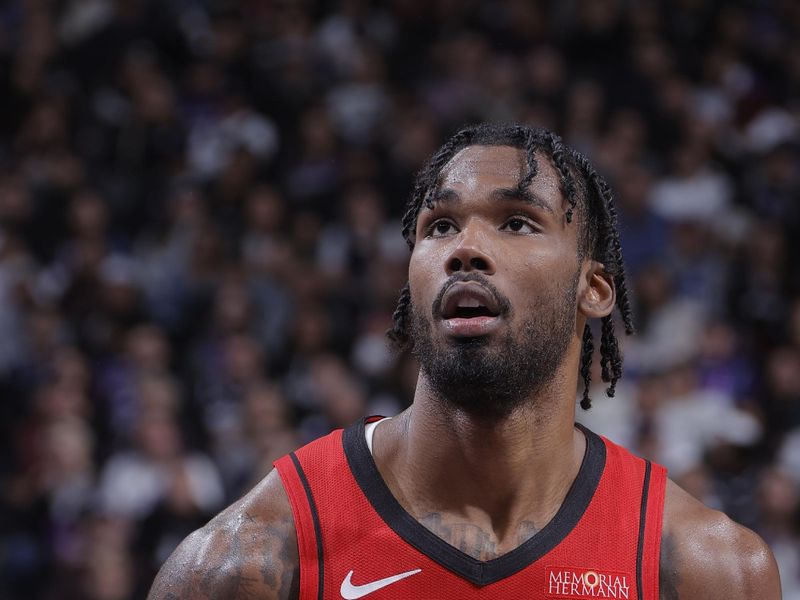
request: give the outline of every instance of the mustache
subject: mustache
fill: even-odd
[[[500,315],[505,316],[509,314],[511,310],[511,304],[507,297],[502,294],[489,280],[484,274],[475,272],[476,273],[459,274],[457,273],[450,276],[445,282],[434,300],[432,307],[432,314],[434,318],[441,314],[443,299],[449,288],[456,283],[468,282],[472,281],[476,282],[486,289],[494,298],[500,310]]]

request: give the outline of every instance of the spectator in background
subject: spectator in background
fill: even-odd
[[[618,214],[621,241],[626,252],[626,267],[635,278],[650,265],[655,263],[667,253],[669,233],[666,222],[652,210],[648,202],[649,191],[652,185],[652,175],[645,165],[637,163],[627,163],[623,170],[615,180],[619,195]]]
[[[415,360],[387,352],[384,340],[408,258],[396,230],[414,173],[446,134],[468,121],[496,119],[546,125],[589,156],[618,192],[619,222],[641,335],[626,342],[626,376],[613,399],[600,399],[582,419],[649,458],[671,461],[683,484],[713,505],[725,506],[775,543],[787,597],[797,596],[798,496],[800,304],[800,213],[796,207],[800,180],[800,9],[794,3],[602,2],[547,3],[518,0],[496,3],[408,0],[387,4],[349,0],[323,7],[300,3],[28,2],[0,6],[0,249],[0,597],[140,598],[163,557],[215,507],[232,499],[268,469],[271,458],[364,412],[396,412],[406,405],[414,386]]]
[[[637,317],[639,321],[639,331],[637,336],[625,340],[626,354],[629,358],[626,366],[631,370],[648,372],[671,369],[694,358],[701,332],[701,328],[704,317],[704,306],[696,300],[678,296],[674,287],[672,279],[664,264],[652,264],[643,270],[636,282]]]
[[[213,464],[205,456],[188,453],[184,450],[179,428],[169,408],[159,407],[139,416],[136,431],[136,437],[132,449],[112,454],[101,476],[99,491],[101,504],[105,512],[127,519],[137,521],[146,518],[163,502],[175,500],[202,515],[210,515],[221,506],[224,498],[219,474]]]
[[[171,352],[169,341],[160,329],[147,325],[141,325],[130,330],[122,340],[121,352],[105,354],[95,368],[95,394],[116,445],[127,443],[133,439],[133,430],[140,414],[149,400],[145,389],[148,385],[147,378],[161,378],[165,381],[169,379]]]

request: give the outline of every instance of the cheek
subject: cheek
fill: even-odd
[[[498,270],[507,273],[513,281],[517,281],[521,283],[531,280],[538,285],[559,277],[561,272],[567,268],[571,268],[571,265],[560,248],[553,244],[540,244],[532,248],[521,250],[514,248],[506,249],[501,255],[508,258],[503,261],[499,261]]]
[[[423,307],[432,303],[430,287],[433,280],[433,262],[429,256],[422,252],[418,252],[416,247],[409,262],[409,281],[411,292],[412,303],[417,307]]]
[[[577,257],[568,255],[556,248],[547,248],[535,252],[531,252],[512,264],[507,262],[503,270],[506,280],[510,283],[509,294],[513,294],[520,306],[531,305],[535,307],[545,299],[556,299],[568,289],[570,289],[578,268]]]
[[[425,311],[429,310],[437,293],[447,277],[441,266],[441,257],[435,252],[426,249],[420,250],[418,246],[412,253],[408,266],[408,281],[411,288],[411,300],[415,307],[421,308]]]

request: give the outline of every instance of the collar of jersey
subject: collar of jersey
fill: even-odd
[[[558,512],[545,527],[515,549],[489,561],[477,560],[444,541],[422,525],[404,509],[392,494],[382,478],[367,445],[364,432],[365,420],[360,420],[345,430],[343,436],[344,451],[350,468],[363,493],[384,522],[404,540],[431,559],[475,585],[484,586],[509,577],[538,560],[559,544],[574,528],[580,520],[588,507],[599,483],[605,466],[606,456],[605,444],[597,435],[579,424],[575,424],[586,436],[586,449],[580,469]]]

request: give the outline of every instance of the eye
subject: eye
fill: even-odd
[[[427,230],[427,235],[430,237],[443,237],[455,231],[455,227],[453,223],[447,220],[440,219],[430,225]]]
[[[533,233],[537,233],[538,229],[527,219],[520,217],[513,217],[508,219],[501,228],[501,230],[508,230],[514,233],[528,234]]]

